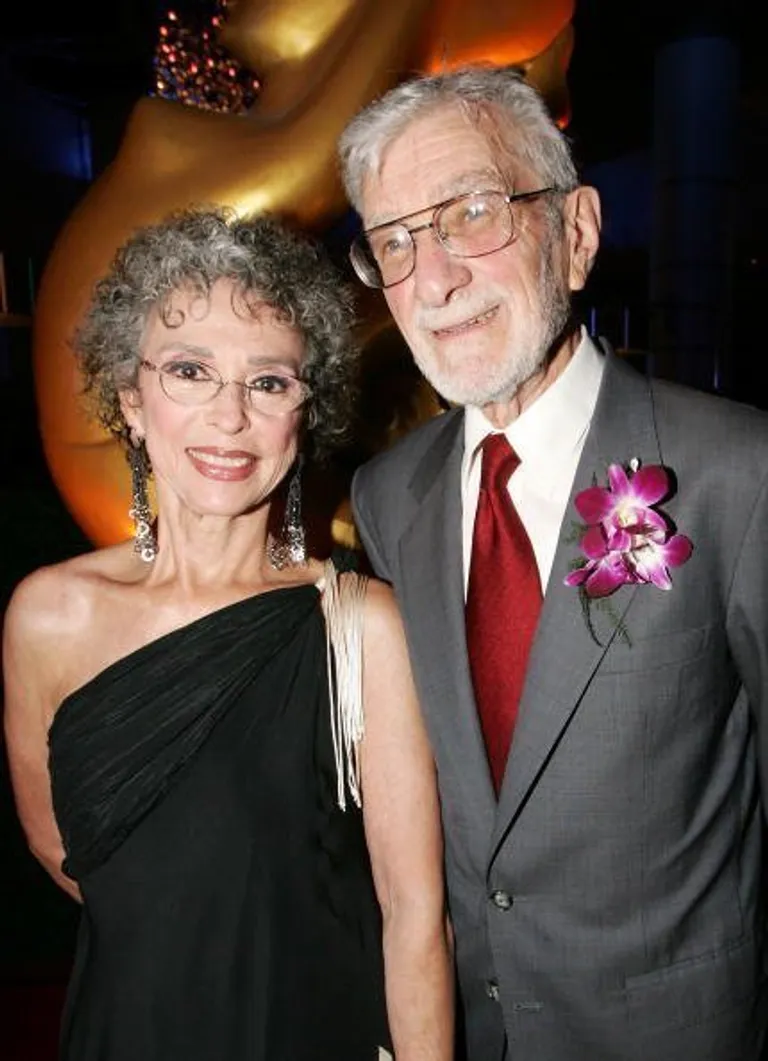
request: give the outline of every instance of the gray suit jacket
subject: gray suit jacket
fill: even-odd
[[[578,516],[570,500],[531,656],[515,734],[499,801],[494,798],[473,698],[465,643],[461,550],[460,477],[463,413],[458,409],[432,420],[357,472],[352,504],[374,570],[395,587],[405,621],[416,681],[437,760],[446,845],[446,866],[469,1061],[499,1061],[507,1036],[511,1061],[758,1061],[768,1025],[768,973],[765,823],[768,800],[768,416],[750,408],[640,376],[608,351],[601,391],[572,492],[605,480],[609,463],[663,463],[676,476],[676,490],[662,508],[695,543],[691,560],[673,572],[673,587],[624,586],[610,598],[612,614],[592,608],[599,645],[588,630],[577,591],[562,584],[579,549],[568,529]]]

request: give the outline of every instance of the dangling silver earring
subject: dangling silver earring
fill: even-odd
[[[301,471],[303,463],[303,456],[299,455],[296,462],[296,466],[288,488],[283,521],[279,539],[271,539],[268,548],[268,556],[271,566],[277,570],[282,570],[289,566],[305,564],[307,560],[306,545],[301,509]]]
[[[132,479],[132,505],[128,513],[134,524],[134,551],[147,563],[154,561],[157,554],[157,547],[152,526],[152,516],[149,504],[147,485],[150,467],[144,441],[132,430],[129,437],[129,447],[128,454]]]

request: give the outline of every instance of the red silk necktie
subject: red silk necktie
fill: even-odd
[[[496,794],[500,790],[525,677],[527,662],[541,607],[542,596],[537,564],[530,540],[508,492],[507,484],[520,461],[504,434],[489,434],[483,442],[480,490],[474,527],[466,610],[467,643],[474,691]]]

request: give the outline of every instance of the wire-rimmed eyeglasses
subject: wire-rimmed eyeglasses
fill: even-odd
[[[516,236],[512,205],[555,191],[555,187],[545,187],[527,192],[509,193],[498,190],[483,190],[464,193],[398,219],[373,227],[358,234],[351,246],[349,256],[356,273],[366,286],[382,289],[390,287],[406,279],[414,271],[416,260],[415,233],[432,228],[438,240],[448,253],[456,257],[473,258],[493,253],[511,243]],[[431,219],[410,228],[406,223],[409,219],[432,210]]]
[[[295,410],[304,403],[310,394],[309,388],[303,381],[292,375],[271,369],[260,371],[244,380],[224,380],[216,368],[205,363],[186,358],[170,360],[159,366],[145,359],[140,360],[141,367],[157,373],[162,390],[166,397],[179,404],[190,406],[202,405],[211,401],[230,383],[238,387],[246,403],[252,408],[265,415],[285,415]]]

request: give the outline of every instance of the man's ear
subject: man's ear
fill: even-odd
[[[574,291],[582,290],[585,285],[598,250],[601,225],[601,212],[599,194],[595,188],[588,186],[580,186],[567,195],[564,214],[569,260],[568,280],[570,289]]]
[[[121,411],[129,429],[139,437],[143,439],[145,432],[143,417],[143,411],[140,394],[137,388],[119,390],[118,394]]]

